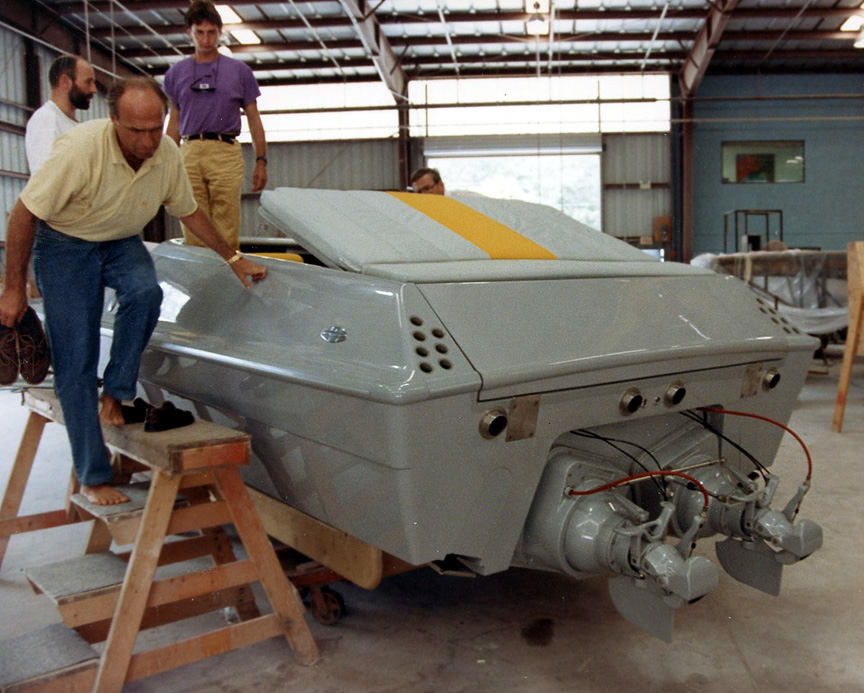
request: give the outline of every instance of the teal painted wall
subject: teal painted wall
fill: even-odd
[[[864,94],[864,75],[745,76],[706,77],[699,88],[694,113],[697,123],[694,133],[694,225],[693,254],[723,252],[723,213],[737,209],[779,209],[783,210],[784,240],[789,247],[816,247],[826,250],[845,250],[848,242],[864,240],[864,99],[773,100],[759,101],[699,101],[700,97],[718,97]],[[805,178],[804,183],[723,184],[721,178],[721,142],[741,140],[804,140]],[[785,119],[764,121],[711,122],[711,119],[751,119]],[[729,234],[729,252],[735,243]],[[754,227],[760,229],[764,226],[756,221]]]

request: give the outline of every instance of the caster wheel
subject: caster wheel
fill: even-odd
[[[311,601],[310,608],[313,616],[321,625],[330,626],[334,625],[340,621],[345,612],[345,603],[343,598],[335,591],[328,587],[322,587],[318,589],[313,588],[310,592]]]

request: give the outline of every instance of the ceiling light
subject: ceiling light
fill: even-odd
[[[231,35],[241,44],[246,45],[261,44],[261,39],[254,31],[248,30],[234,29],[230,31]]]
[[[857,15],[852,15],[840,26],[840,31],[847,31],[849,32],[860,31],[864,25],[864,17]]]
[[[219,53],[227,57],[231,57],[232,56],[232,52],[230,48],[226,45],[222,44],[217,49]]]
[[[216,8],[224,24],[235,24],[243,22],[239,15],[228,5],[217,5]]]
[[[548,16],[542,13],[542,6],[540,1],[534,0],[531,9],[532,13],[526,21],[525,25],[527,34],[535,36],[548,35],[550,31],[550,24]],[[548,12],[548,2],[546,2],[547,10]]]
[[[526,32],[531,35],[535,36],[548,35],[550,31],[550,27],[548,19],[539,14],[534,13],[526,22]]]
[[[859,33],[853,45],[854,45],[855,48],[864,48],[864,31],[860,32],[862,33]]]

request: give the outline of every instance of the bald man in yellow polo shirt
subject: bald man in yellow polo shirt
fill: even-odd
[[[196,203],[176,143],[162,135],[168,103],[157,82],[149,78],[134,78],[113,84],[108,95],[110,119],[92,121],[79,125],[57,140],[51,156],[28,182],[11,212],[7,228],[7,266],[3,292],[0,296],[0,324],[11,329],[27,310],[26,271],[32,250],[37,283],[42,295],[56,391],[61,403],[81,492],[94,504],[109,505],[129,500],[110,484],[113,473],[105,452],[100,425],[122,425],[121,401],[135,398],[141,355],[158,320],[162,295],[149,254],[139,233],[163,205],[227,262],[242,284],[265,278],[267,269],[245,258],[225,242]],[[102,408],[100,412],[97,372],[104,287],[114,288],[119,303],[109,364],[103,374]]]

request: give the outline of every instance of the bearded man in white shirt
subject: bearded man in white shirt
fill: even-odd
[[[86,60],[72,55],[62,55],[53,61],[50,67],[48,76],[51,89],[51,98],[32,115],[26,126],[25,147],[31,175],[41,166],[51,153],[54,141],[78,123],[75,117],[77,110],[88,110],[93,96],[97,90],[94,70]]]

